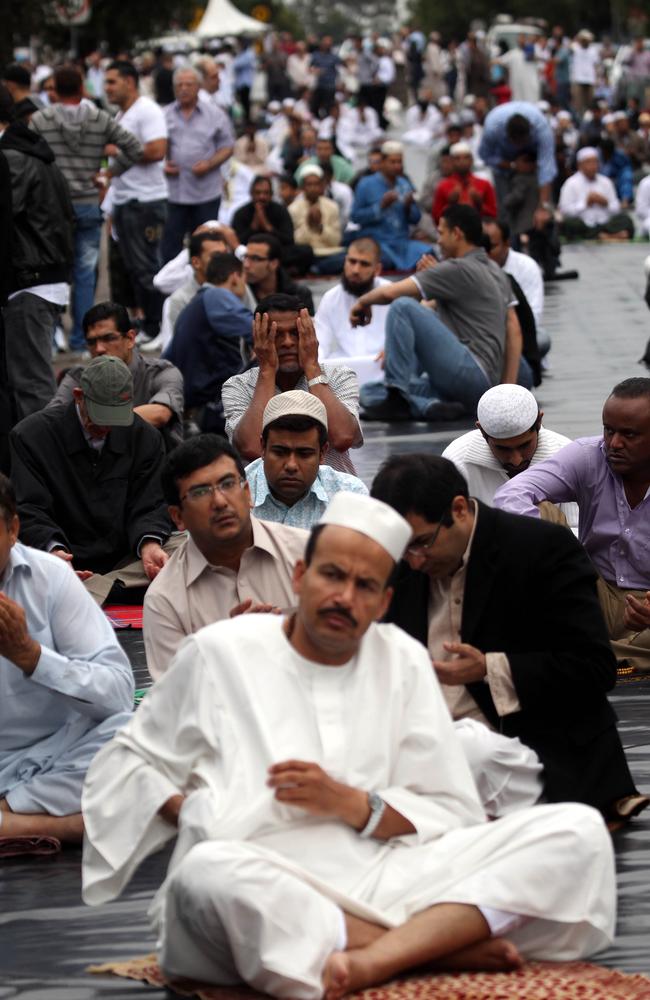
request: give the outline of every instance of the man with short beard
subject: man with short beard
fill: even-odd
[[[314,318],[319,345],[319,356],[325,360],[345,358],[347,364],[358,373],[360,384],[368,380],[382,377],[376,357],[384,348],[384,329],[389,306],[379,306],[373,309],[370,324],[353,328],[349,320],[351,308],[359,297],[373,289],[390,283],[381,277],[381,250],[376,241],[370,237],[363,237],[350,243],[345,260],[341,282],[329,290],[323,295]]]

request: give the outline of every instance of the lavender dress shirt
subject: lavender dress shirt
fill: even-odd
[[[595,567],[604,580],[621,589],[650,590],[650,490],[635,508],[630,508],[621,478],[611,470],[606,460],[603,438],[599,436],[579,439],[567,445],[546,460],[517,475],[497,491],[494,498],[494,506],[514,513],[539,517],[538,503],[547,500],[554,503],[577,501],[579,508],[579,539],[585,547]]]
[[[221,169],[217,168],[200,177],[194,175],[191,168],[197,161],[211,158],[218,150],[234,146],[234,134],[230,120],[225,112],[212,103],[200,100],[188,119],[184,117],[177,102],[168,106],[164,112],[168,130],[168,145],[167,158],[175,163],[180,169],[179,176],[167,176],[170,202],[178,204],[199,204],[214,200],[222,194],[223,180]]]

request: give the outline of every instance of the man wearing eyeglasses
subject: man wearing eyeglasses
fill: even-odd
[[[86,344],[91,357],[117,357],[127,365],[133,377],[133,391],[134,413],[161,431],[167,450],[171,450],[182,441],[183,399],[183,378],[179,369],[167,360],[143,357],[135,347],[136,331],[132,326],[127,310],[121,304],[105,301],[95,305],[84,315],[82,323]],[[72,402],[75,388],[80,386],[84,365],[71,367],[65,374],[49,407],[63,407]]]
[[[427,648],[453,717],[482,724],[477,736],[505,736],[496,752],[510,754],[512,737],[534,751],[543,765],[543,793],[547,802],[578,801],[597,807],[611,822],[625,821],[650,804],[650,799],[636,792],[616,727],[616,718],[606,696],[616,682],[616,668],[596,590],[596,572],[573,534],[560,526],[500,512],[468,497],[467,483],[450,460],[423,453],[392,457],[382,467],[374,480],[371,495],[386,502],[405,517],[414,532],[399,573],[387,618],[421,641]],[[531,790],[524,763],[508,794],[509,809],[529,805]],[[493,765],[499,761],[485,754],[482,776],[487,784],[495,784]],[[478,785],[484,804],[488,796],[479,776]],[[497,803],[504,794],[494,788]]]
[[[168,456],[162,472],[163,492],[176,528],[189,533],[147,592],[144,604],[144,638],[149,672],[155,680],[164,673],[183,639],[206,625],[243,613],[292,608],[294,603],[292,577],[295,564],[302,557],[307,538],[307,531],[275,523],[263,522],[251,516],[251,495],[241,458],[227,440],[214,434],[203,434],[186,441]]]
[[[282,246],[276,236],[270,233],[259,233],[252,235],[248,241],[243,259],[245,279],[257,302],[277,293],[299,297],[311,315],[314,314],[313,298],[308,286],[293,282],[281,265]]]

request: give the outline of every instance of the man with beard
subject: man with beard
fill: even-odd
[[[370,323],[364,326],[353,327],[350,321],[350,314],[352,307],[360,296],[376,288],[390,284],[389,280],[381,278],[381,249],[372,237],[363,237],[352,242],[347,250],[341,282],[326,292],[321,299],[314,320],[322,359],[329,360],[345,358],[345,363],[356,371],[361,385],[369,379],[382,377],[376,357],[384,348],[385,325],[388,309],[387,305],[374,307]]]
[[[643,672],[650,672],[650,575],[648,564],[650,506],[650,378],[628,378],[614,387],[603,408],[603,435],[575,440],[547,460],[521,473],[495,493],[495,506],[509,512],[540,517],[539,505],[546,500],[553,503],[576,501],[579,507],[579,537],[599,575],[598,586],[599,596],[616,659]]]
[[[490,388],[478,402],[476,429],[463,434],[448,445],[442,456],[452,461],[467,481],[470,495],[492,507],[495,493],[501,486],[533,465],[545,460],[569,443],[570,439],[542,426],[543,413],[531,392],[522,386],[511,384],[503,384]],[[559,513],[577,535],[578,511],[575,503],[562,504],[559,511],[553,504],[545,503],[540,513],[543,519],[557,521]]]

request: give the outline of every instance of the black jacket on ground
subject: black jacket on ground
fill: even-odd
[[[635,791],[616,726],[616,716],[605,694],[616,682],[616,666],[596,593],[596,574],[582,547],[566,528],[496,510],[479,503],[477,524],[467,569],[460,640],[486,652],[506,652],[521,710],[499,719],[487,684],[477,681],[466,686],[492,727],[509,737],[518,737],[536,752],[544,766],[545,795],[549,801],[581,801],[600,808]],[[427,645],[429,577],[409,568],[405,562],[399,565],[395,594],[386,618]]]
[[[8,294],[30,286],[71,280],[73,257],[73,211],[67,184],[61,172],[54,162],[54,154],[46,141],[19,121],[9,126],[0,138],[0,156],[10,174],[10,200],[5,192],[0,198],[0,228],[8,227],[9,239],[3,238],[0,254],[0,305]],[[0,178],[6,175],[6,170],[0,170]]]
[[[132,427],[112,428],[101,452],[91,449],[84,437],[75,404],[71,403],[63,409],[49,408],[27,417],[14,427],[10,435],[12,478],[16,491],[21,524],[20,538],[25,544],[47,551],[53,541],[61,542],[74,556],[74,569],[88,569],[105,574],[129,555],[135,559],[138,544],[146,534],[166,540],[173,529],[162,494],[160,476],[164,458],[163,439],[158,431],[135,414]]]

